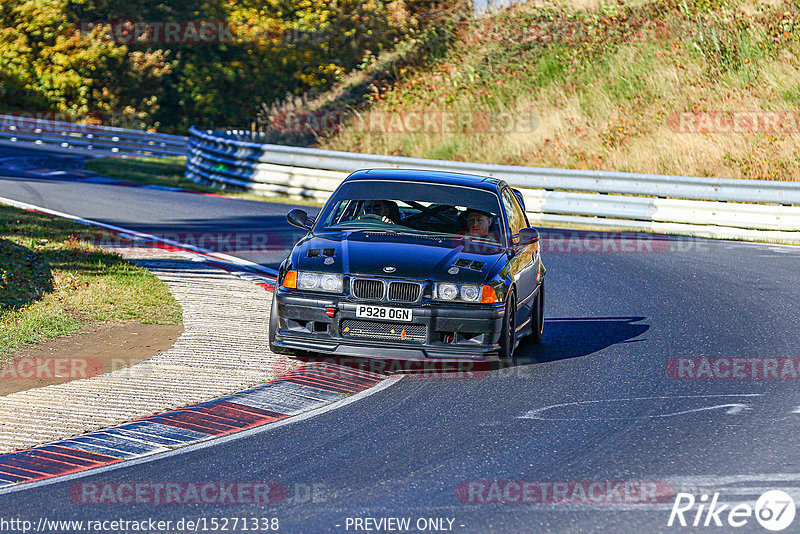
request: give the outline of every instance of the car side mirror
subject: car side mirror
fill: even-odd
[[[308,217],[307,213],[301,209],[297,208],[291,210],[287,215],[287,221],[292,225],[300,228],[306,230],[310,230],[313,224],[314,220]]]
[[[538,243],[540,238],[539,232],[533,228],[524,228],[519,231],[518,238],[519,236],[518,242],[519,246],[525,246],[533,244]]]

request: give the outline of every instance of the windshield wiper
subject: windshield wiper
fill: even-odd
[[[433,236],[437,236],[448,237],[453,235],[453,234],[442,232],[436,232],[420,230],[409,229],[407,230],[400,230],[399,233],[406,235],[416,235]]]
[[[380,229],[374,229],[370,228],[372,229],[360,229],[356,231],[361,231],[365,233],[381,234],[384,233],[396,234],[400,233],[396,230],[390,228]]]
[[[466,240],[473,241],[478,241],[486,243],[495,244],[493,245],[501,246],[499,242],[493,239],[486,237],[474,236],[468,234],[464,235],[458,235]]]
[[[327,230],[332,231],[364,232],[365,233],[374,233],[378,234],[383,233],[387,233],[396,234],[398,231],[392,228],[375,226],[340,226],[336,225],[327,228]]]

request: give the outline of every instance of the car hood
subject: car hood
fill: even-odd
[[[329,234],[308,235],[297,244],[293,253],[292,261],[298,270],[325,272],[340,272],[347,274],[413,279],[480,283],[486,279],[506,249],[497,246],[475,241],[470,241],[458,236],[448,237],[354,231]],[[458,260],[469,265],[458,267],[456,272],[450,272]]]

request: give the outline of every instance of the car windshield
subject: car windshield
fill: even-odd
[[[359,181],[345,183],[326,205],[315,226],[315,231],[336,230],[353,230],[418,234],[432,234],[464,236],[465,238],[502,243],[504,236],[499,199],[496,194],[486,190],[461,186],[398,181]]]

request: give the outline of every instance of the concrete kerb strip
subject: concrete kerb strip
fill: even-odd
[[[161,249],[135,248],[125,253],[165,282],[184,310],[184,332],[171,348],[143,362],[94,377],[13,393],[0,398],[0,452],[17,451],[0,456],[0,487],[59,476],[133,458],[165,452],[165,443],[181,446],[246,430],[325,406],[374,387],[385,379],[383,375],[326,363],[305,364],[269,351],[267,322],[271,306],[273,279],[265,276],[270,270],[248,261],[193,247],[16,201],[0,198],[1,203],[67,218],[130,236]],[[289,368],[290,373],[275,378]]]
[[[268,318],[272,295],[253,284],[201,263],[174,259],[137,261],[166,282],[172,294],[183,308],[184,332],[171,348],[141,363],[94,377],[10,394],[0,398],[0,452],[6,452],[122,423],[157,412],[211,399],[276,378],[274,370],[279,357],[269,351],[267,330],[255,321],[243,325],[239,318]],[[222,309],[224,314],[206,314],[203,309]],[[35,436],[25,430],[32,425],[41,430]]]

